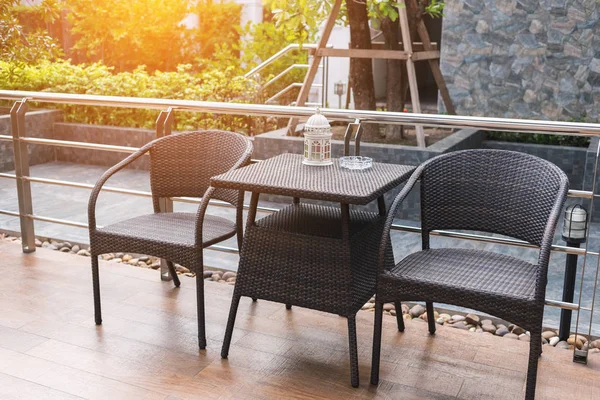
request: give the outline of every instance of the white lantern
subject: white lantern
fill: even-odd
[[[304,127],[304,155],[303,164],[309,165],[320,166],[332,165],[331,152],[331,138],[332,136],[331,127],[326,117],[321,114],[318,108],[316,113],[309,118]]]

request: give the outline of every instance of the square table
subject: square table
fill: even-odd
[[[302,155],[283,154],[270,159],[211,178],[211,185],[218,189],[233,189],[252,192],[250,207],[229,318],[221,356],[227,358],[240,296],[284,303],[289,310],[294,305],[337,314],[348,319],[351,377],[351,384],[357,388],[359,382],[355,319],[356,313],[375,293],[379,252],[386,210],[383,195],[404,182],[414,170],[414,166],[374,163],[370,169],[357,171],[340,168],[338,159],[331,166],[310,166],[302,164]],[[256,220],[257,207],[260,193],[293,197],[293,204],[264,218]],[[350,210],[350,205],[364,205],[378,200],[379,214],[359,209]],[[300,203],[301,198],[341,203],[339,207]],[[385,255],[385,265],[393,267],[393,254],[389,243]]]

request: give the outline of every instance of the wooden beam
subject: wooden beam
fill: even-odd
[[[414,62],[419,61],[428,60],[428,61],[432,60],[436,60],[440,58],[440,52],[438,51],[421,51],[419,52],[414,52],[412,55],[412,59]]]
[[[420,101],[418,92],[418,88],[415,69],[412,57],[406,60],[406,65],[410,92],[411,96],[412,110],[415,113],[421,113]],[[401,0],[398,8],[400,20],[400,25],[402,38],[402,42],[405,43],[404,50],[408,53],[413,53],[412,48],[412,41],[410,37],[410,33],[407,13],[405,3],[404,5],[404,0]],[[415,127],[417,142],[418,146],[422,148],[426,147],[424,131],[422,126],[417,125]]]
[[[345,49],[325,48],[316,50],[316,55],[323,57],[332,57],[355,58],[384,59],[392,59],[407,60],[409,57],[408,53],[402,51],[390,50],[355,49]]]
[[[418,52],[418,51],[431,50],[438,50],[438,44],[435,42],[430,43],[430,47],[429,49],[425,49],[423,43],[421,42],[413,42],[412,45],[413,51]],[[372,49],[379,49],[377,50],[385,49],[385,43],[375,42],[374,42],[370,45],[372,45]],[[398,42],[399,46],[403,46],[403,42]]]
[[[440,93],[441,98],[448,113],[454,115],[456,114],[449,92],[439,66],[439,58],[437,59],[429,59],[429,64]],[[433,44],[430,40],[430,36],[422,19],[417,22],[417,32],[423,44],[425,50],[433,50]],[[416,0],[409,0],[412,5],[416,7]]]
[[[321,49],[315,49],[312,54],[315,54],[322,57],[357,58],[384,59],[388,59],[407,60],[410,56],[408,52],[396,50],[372,49],[346,49],[325,48]],[[440,54],[439,51],[419,51],[412,54],[413,61],[419,61],[439,58]]]
[[[311,64],[305,77],[302,88],[300,90],[296,103],[297,106],[304,106],[307,100],[315,77],[318,71],[319,65],[323,57],[317,54],[319,50],[326,48],[327,44],[342,4],[342,0],[336,0],[326,23],[322,34],[317,45],[317,52],[314,56]],[[288,125],[288,135],[295,136],[295,130],[298,122],[298,118],[290,118]]]

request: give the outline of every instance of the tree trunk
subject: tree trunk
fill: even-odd
[[[356,109],[372,110],[376,110],[376,104],[373,75],[372,59],[351,59],[350,64],[350,77],[355,105]],[[358,0],[348,0],[347,5],[348,17],[350,28],[350,47],[356,49],[371,49],[371,38],[366,5],[366,2]],[[365,124],[363,127],[363,140],[368,141],[379,136],[379,127],[374,124]]]
[[[402,91],[402,78],[406,73],[402,71],[406,69],[403,60],[399,60],[387,59],[386,98],[387,111],[398,112],[403,111],[404,105],[404,94]],[[399,30],[399,17],[394,21],[387,17],[381,20],[381,28],[384,36],[386,49],[401,51],[399,43],[400,39]],[[386,125],[385,130],[385,137],[389,140],[397,139],[402,137],[402,125]]]

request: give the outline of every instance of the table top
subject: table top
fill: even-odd
[[[282,154],[273,158],[216,176],[211,179],[211,185],[218,188],[233,189],[261,193],[352,204],[367,204],[376,199],[395,187],[406,181],[416,167],[406,165],[374,163],[372,167],[366,170],[351,170],[340,168],[338,159],[334,159],[333,165],[327,166],[311,166],[302,164],[303,155],[293,154]]]

